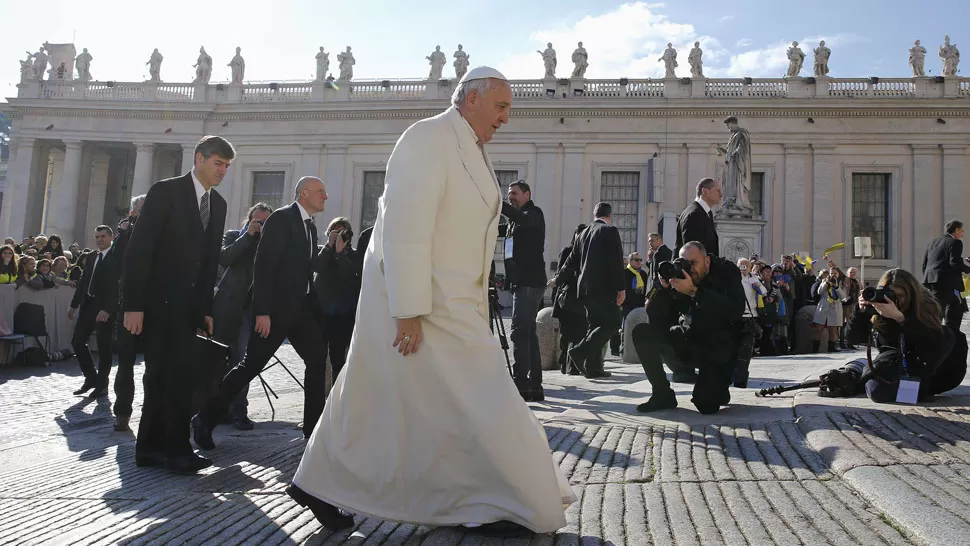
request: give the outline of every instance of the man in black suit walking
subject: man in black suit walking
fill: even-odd
[[[963,316],[963,301],[960,294],[963,290],[962,273],[970,273],[970,267],[963,257],[963,245],[962,240],[964,233],[963,223],[957,220],[950,220],[945,227],[945,234],[931,242],[926,251],[922,266],[924,284],[937,299],[944,311],[944,322],[955,334],[959,334]]]
[[[109,375],[112,363],[112,327],[118,307],[118,290],[120,267],[117,256],[112,252],[113,230],[104,224],[95,228],[95,242],[98,250],[88,255],[80,281],[77,286],[68,313],[70,321],[77,319],[72,340],[72,345],[85,378],[83,386],[73,393],[78,396],[93,388],[92,398],[108,396]],[[87,344],[92,332],[95,332],[100,362],[96,373],[92,356]]]
[[[557,285],[561,284],[559,277],[567,271],[578,271],[578,296],[586,309],[588,325],[586,336],[567,353],[577,368],[584,371],[586,377],[591,379],[608,377],[612,374],[603,370],[602,351],[605,345],[620,326],[622,321],[620,306],[625,301],[625,289],[622,240],[616,227],[610,225],[612,208],[610,204],[601,202],[594,209],[595,220],[580,236],[557,276]]]
[[[133,335],[144,333],[146,370],[144,378],[145,396],[136,446],[136,464],[140,466],[163,466],[175,472],[192,473],[212,465],[211,461],[194,453],[189,442],[189,426],[195,371],[199,364],[197,333],[200,329],[211,335],[213,331],[212,305],[221,240],[226,214],[226,202],[213,188],[221,182],[236,153],[231,144],[219,136],[205,136],[196,147],[193,168],[183,176],[157,182],[148,192],[126,254],[123,292],[124,326]]]
[[[714,178],[704,178],[696,185],[696,198],[684,210],[678,219],[675,255],[688,242],[695,241],[700,242],[707,250],[710,255],[716,258],[719,254],[719,241],[714,220],[713,209],[720,204],[723,198],[722,183]]]
[[[313,287],[313,273],[319,266],[318,238],[312,215],[323,211],[327,195],[323,182],[317,177],[303,177],[296,186],[296,201],[289,206],[277,210],[265,221],[256,254],[254,267],[252,308],[255,316],[255,334],[250,339],[244,359],[225,376],[218,394],[192,420],[193,439],[199,447],[206,450],[215,448],[211,432],[218,423],[218,418],[245,385],[258,375],[286,338],[306,364],[303,433],[309,438],[323,410],[326,368],[326,350],[321,328],[321,313],[317,296]]]
[[[672,250],[665,245],[661,234],[657,233],[650,233],[648,236],[648,242],[650,249],[648,252],[649,272],[650,279],[647,288],[648,298],[653,290],[661,288],[661,284],[659,278],[659,264],[665,262],[672,260],[673,256]]]
[[[255,256],[263,225],[273,210],[268,204],[260,202],[249,209],[246,224],[240,230],[228,230],[224,235],[218,264],[224,269],[216,287],[213,306],[214,327],[213,338],[229,345],[229,369],[221,367],[207,378],[215,382],[214,389],[211,381],[205,385],[207,394],[215,394],[223,376],[243,359],[253,328],[251,308],[251,293]],[[228,408],[232,426],[239,430],[253,430],[254,424],[248,417],[248,383],[230,404]]]

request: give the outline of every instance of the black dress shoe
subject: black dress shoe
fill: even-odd
[[[354,520],[353,516],[341,514],[339,510],[334,506],[307,493],[294,484],[292,484],[286,488],[286,494],[301,506],[309,508],[319,522],[324,526],[334,532],[337,532],[354,526]]]
[[[612,376],[611,372],[606,371],[602,370],[596,371],[592,371],[587,370],[585,377],[588,379],[593,379],[608,378]]]
[[[675,409],[678,405],[675,393],[671,392],[667,394],[653,394],[646,403],[639,404],[636,409],[641,413],[647,413],[667,409]]]
[[[89,396],[92,398],[100,398],[108,396],[109,392],[107,385],[102,387],[97,387]]]
[[[84,394],[88,391],[95,388],[95,383],[85,380],[82,386],[77,390],[73,391],[73,395],[80,395]]]
[[[208,459],[194,453],[175,457],[165,457],[165,468],[173,472],[181,474],[193,474],[212,465],[212,462]]]
[[[191,418],[191,424],[193,440],[200,449],[207,450],[215,449],[215,445],[212,436],[212,428],[205,424],[201,418],[200,414],[197,414]]]
[[[245,431],[252,430],[256,427],[255,426],[254,422],[247,417],[243,416],[244,417],[234,418],[231,423],[234,429]]]
[[[163,452],[147,452],[145,453],[135,453],[135,464],[139,467],[165,467],[165,458]]]
[[[467,528],[467,533],[496,538],[520,538],[530,537],[534,534],[531,530],[519,524],[505,520],[486,524],[476,527]]]

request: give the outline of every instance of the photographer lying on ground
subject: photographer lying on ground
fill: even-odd
[[[866,288],[860,296],[849,326],[848,340],[850,344],[866,344],[874,327],[875,339],[871,344],[879,351],[869,367],[868,358],[855,359],[838,370],[833,370],[821,376],[822,387],[845,397],[865,392],[872,401],[882,403],[896,402],[900,378],[919,382],[918,400],[923,401],[934,395],[953,389],[961,383],[966,371],[965,355],[962,362],[957,353],[948,358],[954,345],[954,333],[942,326],[942,312],[937,300],[907,271],[893,268],[883,275],[876,288]]]
[[[730,402],[729,386],[737,359],[745,301],[739,268],[725,259],[709,256],[704,246],[696,241],[685,244],[680,250],[680,259],[660,264],[659,270],[663,287],[648,295],[647,312],[650,323],[637,325],[632,332],[633,343],[654,393],[647,402],[637,406],[638,413],[678,407],[675,392],[671,389],[663,365],[666,361],[674,370],[683,367],[699,370],[691,400],[701,414],[712,414]]]

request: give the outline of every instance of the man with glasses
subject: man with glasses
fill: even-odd
[[[643,260],[639,253],[633,252],[628,257],[628,264],[624,271],[624,276],[626,295],[621,307],[622,319],[621,327],[611,339],[611,352],[615,357],[620,355],[622,335],[626,317],[632,310],[645,305],[646,299],[646,292],[650,283],[650,277],[649,272],[643,269]]]

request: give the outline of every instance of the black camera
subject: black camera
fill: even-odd
[[[673,278],[686,278],[689,274],[691,270],[691,265],[689,261],[683,258],[678,258],[674,260],[660,263],[658,269],[658,273],[660,277],[669,282]]]
[[[868,302],[883,303],[887,303],[891,302],[896,303],[896,294],[889,288],[884,286],[876,287],[871,287],[871,286],[864,289],[861,294],[864,300]]]
[[[353,236],[353,231],[349,229],[345,229],[340,232],[340,235],[344,242],[348,244],[350,243]]]

